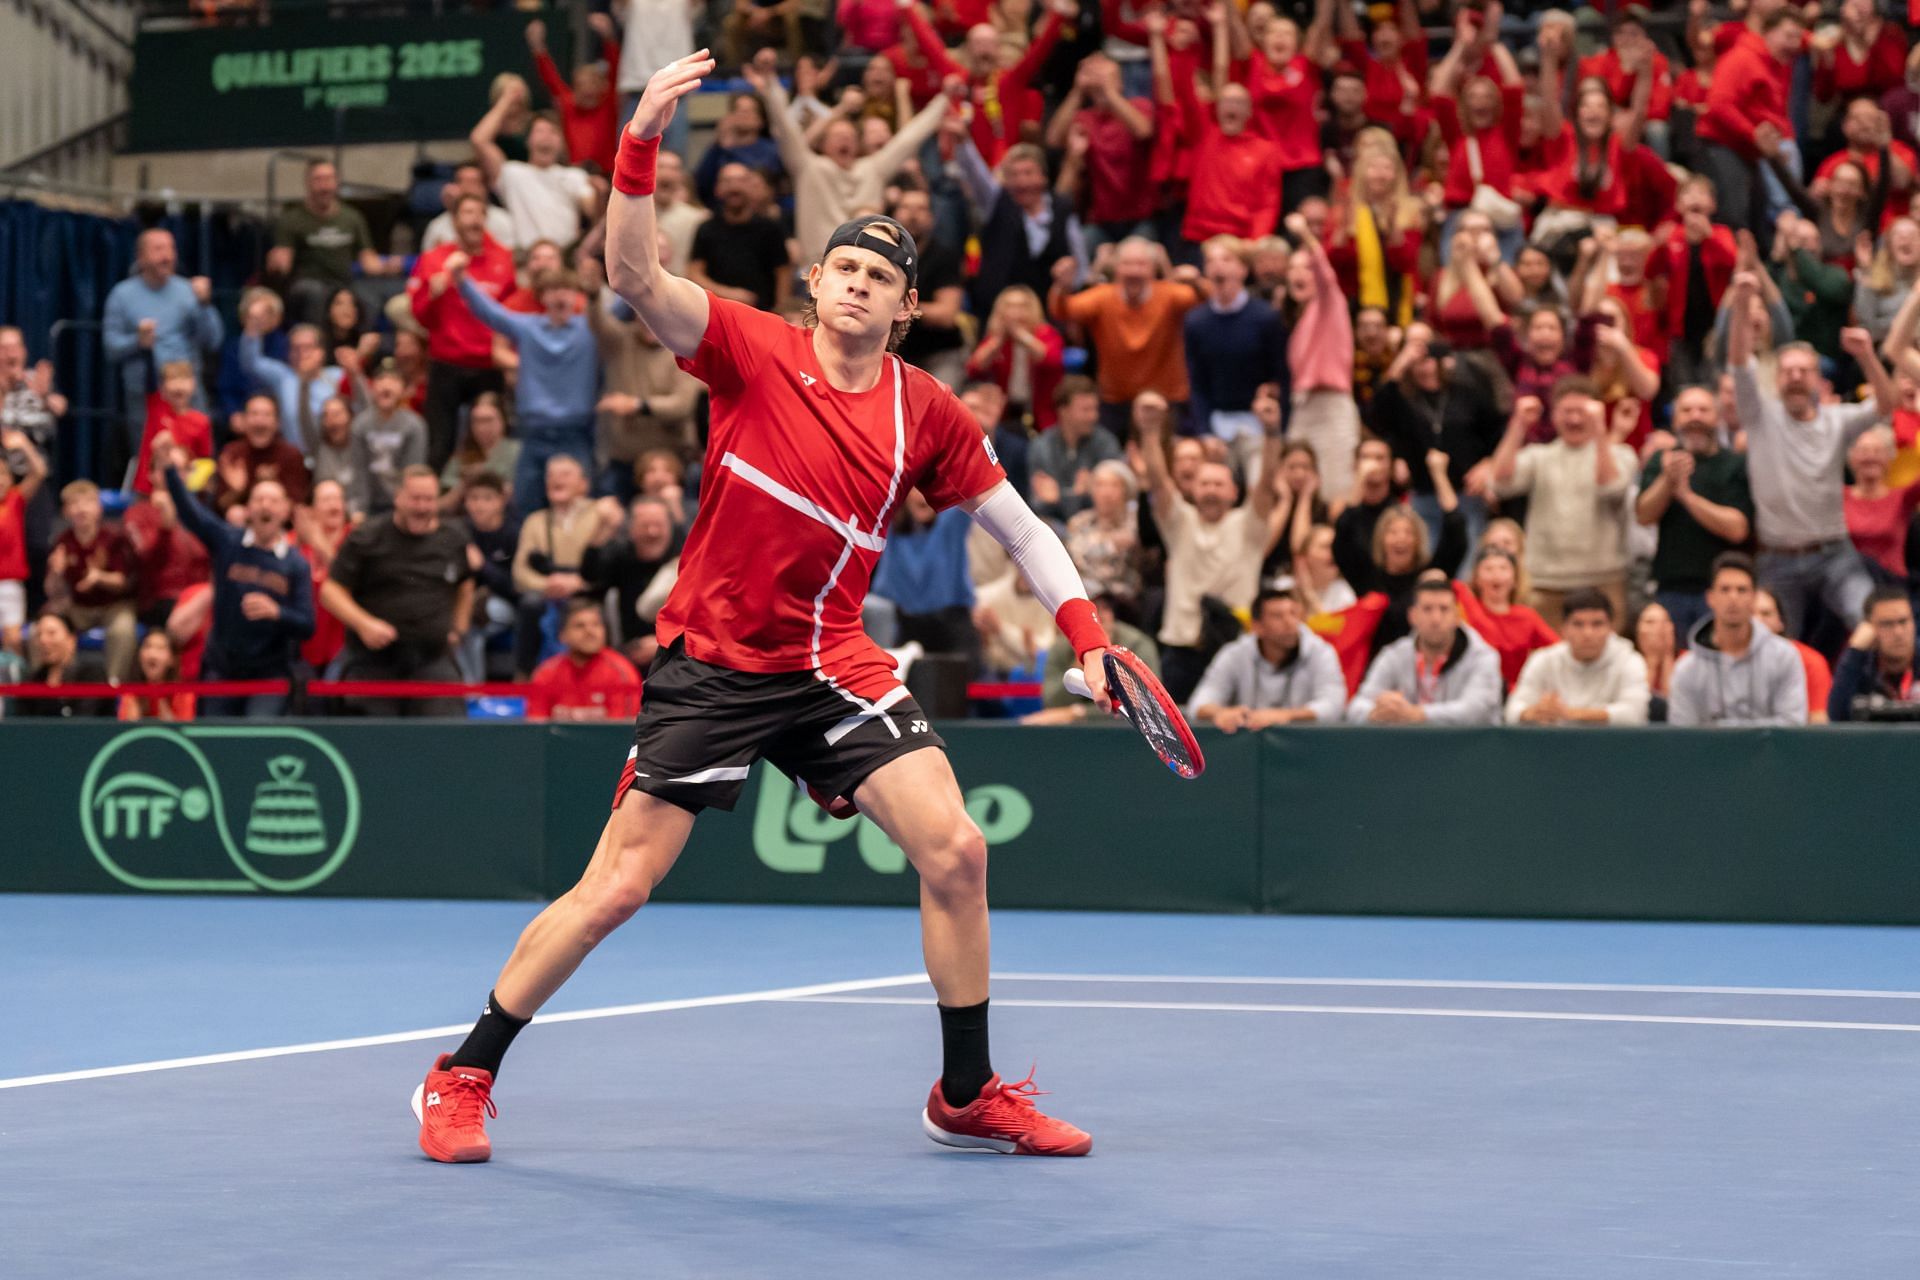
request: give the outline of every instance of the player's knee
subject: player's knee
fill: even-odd
[[[586,933],[590,942],[596,945],[627,921],[645,905],[650,896],[651,886],[627,877],[606,877],[597,882],[583,882],[583,898],[586,909]]]
[[[927,849],[920,860],[920,876],[931,891],[941,898],[985,897],[987,844],[978,826],[964,816]]]
[[[596,944],[629,920],[649,901],[654,884],[652,878],[637,860],[624,862],[619,869],[583,880],[578,890],[586,910],[586,932],[591,943]]]

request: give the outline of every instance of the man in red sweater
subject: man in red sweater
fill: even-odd
[[[524,33],[537,72],[560,113],[569,157],[578,165],[594,164],[603,175],[612,174],[621,123],[616,95],[611,90],[609,68],[619,67],[621,49],[613,22],[606,13],[589,14],[587,22],[600,39],[605,63],[585,61],[575,67],[570,82],[562,77],[546,46],[546,23],[538,18],[529,22]]]
[[[1185,243],[1176,259],[1188,263],[1198,256],[1198,245],[1217,234],[1251,240],[1274,234],[1281,210],[1281,188],[1273,178],[1279,167],[1279,148],[1252,128],[1253,97],[1243,84],[1223,83],[1211,108],[1199,102],[1191,73],[1174,76],[1166,37],[1169,24],[1163,13],[1151,12],[1146,19],[1158,104],[1179,126],[1161,132],[1179,136],[1191,150],[1188,201],[1179,236]],[[1228,35],[1225,23],[1215,25],[1212,37],[1223,65]]]
[[[1758,47],[1752,39],[1738,38],[1718,62],[1696,130],[1703,147],[1702,167],[1717,188],[1721,218],[1728,226],[1753,232],[1765,253],[1771,240],[1773,218],[1769,214],[1770,195],[1761,173],[1767,162],[1783,163],[1798,174],[1798,153],[1788,112],[1788,92],[1793,64],[1802,53],[1806,21],[1797,10],[1785,7],[1766,19]]]
[[[1003,61],[1000,33],[983,23],[969,29],[957,61],[946,49],[923,9],[912,0],[897,0],[929,66],[943,80],[950,75],[966,79],[972,105],[971,136],[989,168],[996,166],[1009,148],[1022,140],[1023,125],[1039,125],[1045,102],[1032,81],[1063,34],[1064,22],[1078,17],[1079,7],[1075,0],[1048,0],[1046,16],[1023,54],[1009,64]]]
[[[419,256],[407,286],[413,316],[428,331],[428,371],[425,416],[428,428],[428,462],[437,471],[443,469],[455,446],[459,411],[485,391],[504,393],[504,379],[493,361],[493,332],[473,315],[451,280],[445,264],[457,251],[470,259],[466,271],[479,287],[497,299],[505,297],[516,286],[512,254],[486,233],[487,204],[481,197],[462,194],[452,212],[456,239]]]
[[[607,647],[606,627],[599,602],[576,598],[565,605],[558,636],[565,650],[544,662],[533,672],[527,695],[528,719],[582,721],[625,720],[638,714],[641,701],[641,679],[628,659]]]
[[[1158,207],[1158,189],[1151,179],[1154,108],[1149,100],[1124,96],[1120,64],[1103,54],[1093,54],[1080,63],[1072,90],[1056,111],[1046,130],[1046,145],[1067,149],[1066,177],[1084,194],[1082,205],[1092,244],[1115,242],[1133,234],[1152,234],[1151,220]]]

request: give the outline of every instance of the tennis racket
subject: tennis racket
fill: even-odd
[[[1138,656],[1124,647],[1108,647],[1103,660],[1109,691],[1116,705],[1167,767],[1182,779],[1197,779],[1205,770],[1205,760],[1191,727],[1159,679]],[[1063,678],[1066,689],[1077,696],[1090,699],[1092,693],[1080,669],[1070,669]]]

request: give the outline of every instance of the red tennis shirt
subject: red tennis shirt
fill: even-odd
[[[910,489],[917,487],[935,508],[944,509],[983,495],[1003,481],[1004,473],[975,420],[943,383],[889,355],[872,390],[852,394],[832,389],[814,355],[810,331],[742,304],[710,297],[710,320],[699,349],[679,365],[709,387],[711,424],[697,512],[681,555],[679,577],[656,623],[661,647],[683,638],[686,652],[697,660],[749,673],[812,671],[856,698],[877,698],[897,686],[893,663],[861,628],[861,608],[895,514]]]

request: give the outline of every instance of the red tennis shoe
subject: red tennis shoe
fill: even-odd
[[[493,1077],[488,1071],[474,1067],[447,1067],[452,1054],[442,1054],[413,1095],[412,1108],[421,1125],[418,1143],[425,1154],[436,1161],[452,1163],[485,1162],[491,1157],[490,1141],[485,1130],[485,1117],[498,1115],[490,1096]]]
[[[1041,1113],[1031,1099],[1045,1092],[1034,1087],[1031,1072],[1025,1080],[1008,1085],[996,1073],[983,1088],[979,1097],[967,1106],[955,1109],[947,1104],[938,1081],[933,1087],[923,1117],[923,1127],[932,1141],[952,1147],[992,1151],[1007,1154],[1049,1156],[1082,1156],[1091,1152],[1092,1136],[1068,1123]]]

